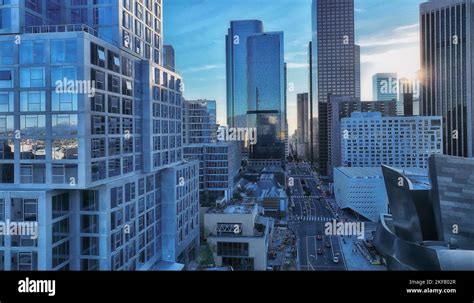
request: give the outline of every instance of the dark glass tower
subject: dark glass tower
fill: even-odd
[[[312,100],[315,104],[316,110],[312,113],[318,124],[318,153],[320,173],[325,176],[327,172],[328,154],[328,103],[330,95],[337,95],[355,97],[360,97],[360,80],[357,56],[360,51],[354,43],[355,38],[354,21],[354,0],[313,0],[312,9],[312,96]]]
[[[474,86],[473,82],[474,38],[474,4],[472,0],[432,0],[421,5],[421,66],[423,74],[420,107],[420,115],[438,115],[443,117],[444,154],[465,157],[474,157]]]
[[[248,74],[247,91],[248,108],[247,115],[248,127],[257,128],[257,144],[250,146],[250,159],[285,159],[286,128],[285,83],[284,44],[283,32],[272,32],[252,35],[248,38],[247,47],[247,76]]]
[[[226,56],[227,88],[227,122],[229,127],[247,127],[247,76],[247,39],[250,35],[263,32],[263,23],[258,20],[241,20],[237,21],[232,21],[226,37]]]

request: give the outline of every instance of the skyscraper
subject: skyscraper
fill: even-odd
[[[247,91],[248,109],[247,113],[248,127],[257,128],[257,143],[250,146],[250,153],[249,158],[256,160],[285,160],[285,154],[287,134],[286,125],[285,90],[284,37],[282,32],[267,32],[249,36],[247,43]]]
[[[398,84],[397,73],[378,73],[373,76],[372,81],[373,97],[373,101],[390,101],[398,99]]]
[[[312,71],[312,83],[313,101],[317,108],[313,114],[314,118],[318,121],[318,133],[319,165],[320,171],[323,176],[327,174],[328,152],[328,129],[327,120],[329,96],[334,95],[357,97],[360,92],[360,76],[358,77],[360,69],[357,65],[357,58],[358,48],[354,43],[355,38],[354,19],[354,0],[313,0],[312,7],[312,61],[311,65]]]
[[[413,85],[407,78],[402,78],[399,82],[399,93],[397,105],[397,114],[401,116],[414,116],[414,94]]]
[[[420,5],[422,89],[420,103],[420,115],[438,115],[443,117],[444,154],[463,157],[474,157],[474,32],[474,4],[472,0],[431,0]]]
[[[217,139],[217,125],[216,102],[215,100],[185,100],[183,104],[183,144],[210,143],[215,143]]]
[[[309,156],[308,151],[310,135],[309,132],[309,94],[307,93],[297,94],[297,154],[300,159],[305,159]]]
[[[247,90],[247,38],[251,35],[263,32],[263,23],[258,20],[241,20],[237,21],[232,21],[226,37],[226,58],[227,102],[227,122],[229,127],[247,127],[247,99],[248,95]]]
[[[0,212],[4,220],[37,222],[39,235],[36,240],[21,236],[4,236],[0,250],[1,267],[7,270],[135,270],[160,269],[162,262],[187,262],[194,255],[199,244],[199,230],[198,161],[182,162],[182,96],[179,88],[182,81],[180,75],[161,66],[162,1],[95,1],[92,6],[83,1],[72,1],[73,5],[64,5],[59,1],[17,1],[4,7],[21,18],[12,18],[9,25],[4,18],[0,40],[0,117],[1,175]],[[63,89],[71,83],[75,84],[75,90]],[[48,25],[45,33],[39,25]],[[22,32],[18,38],[18,21]]]

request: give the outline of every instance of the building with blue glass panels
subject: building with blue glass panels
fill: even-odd
[[[0,41],[0,159],[1,172],[0,220],[38,222],[38,238],[7,235],[0,238],[0,269],[11,270],[136,270],[159,269],[162,262],[186,262],[191,259],[198,244],[198,165],[196,161],[182,162],[182,111],[181,76],[161,66],[162,1],[100,1],[74,0],[66,4],[55,1],[4,1],[2,15],[19,16],[8,20],[2,17]],[[174,204],[180,212],[164,212],[165,208]],[[169,182],[170,174],[176,177],[175,182],[163,184],[164,178]],[[167,253],[174,244],[173,254]],[[187,195],[180,194],[185,187]]]
[[[250,151],[249,158],[257,160],[266,159],[285,160],[286,136],[287,135],[286,128],[285,66],[284,59],[284,37],[283,32],[267,32],[249,36],[247,44],[247,105],[248,109],[247,113],[248,127],[257,129],[257,143],[250,146]]]

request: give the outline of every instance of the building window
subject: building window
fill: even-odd
[[[91,119],[91,128],[92,134],[97,135],[101,135],[105,134],[105,128],[106,130],[105,123],[105,117],[103,116],[92,116]]]
[[[7,65],[11,65],[15,63],[14,56],[15,52],[14,51],[14,42],[12,41],[2,41],[4,42],[0,42],[0,64]]]
[[[77,59],[77,51],[78,49],[76,40],[72,39],[68,39],[64,40],[51,40],[51,62],[52,64],[75,63]]]
[[[27,136],[45,136],[46,132],[46,128],[45,117],[44,115],[21,115],[20,118],[20,123],[21,133]],[[1,125],[1,120],[0,123]]]
[[[92,81],[94,81],[96,89],[105,90],[105,73],[97,70],[91,69],[91,77]]]
[[[122,93],[123,95],[132,96],[133,92],[132,86],[132,82],[131,80],[123,79],[122,82]]]
[[[20,45],[20,64],[46,64],[45,48],[46,49],[45,45],[45,41],[38,40],[36,41],[22,41]]]
[[[41,68],[21,68],[20,71],[20,87],[24,88],[39,87],[45,87],[45,70],[42,66]]]
[[[45,111],[45,102],[46,104],[45,92],[28,91],[28,92],[25,91],[20,93],[20,111],[23,112],[36,112]]]
[[[217,255],[220,256],[240,256],[245,257],[249,256],[249,245],[248,243],[228,242],[218,242],[217,245]]]
[[[91,142],[91,157],[94,158],[98,158],[105,157],[105,140],[104,138],[100,138],[98,139],[92,139]]]
[[[0,72],[0,88],[12,88],[13,83],[13,79],[12,75],[13,71],[9,69],[1,69]]]
[[[108,69],[115,72],[120,73],[121,64],[119,55],[111,51],[108,51]]]
[[[53,136],[58,136],[77,135],[78,122],[78,118],[77,115],[71,114],[63,114],[59,115],[52,115],[52,132]]]
[[[116,93],[120,93],[120,77],[115,76],[111,75],[108,75],[108,91]]]
[[[124,57],[122,57],[122,73],[124,76],[131,77],[133,76],[133,69],[132,60],[128,58]]]
[[[96,94],[95,96],[91,98],[91,109],[92,111],[101,112],[105,112],[105,106],[104,95],[100,94]]]
[[[13,92],[0,92],[0,112],[13,112],[14,110],[14,96]]]
[[[108,101],[108,112],[111,113],[120,114],[120,98],[118,97],[113,96],[109,96]]]
[[[106,56],[105,52],[105,48],[94,43],[91,43],[91,63],[98,66],[105,68]]]
[[[69,138],[67,139],[54,139],[52,145],[53,152],[52,157],[53,160],[74,160],[78,159],[78,139]]]

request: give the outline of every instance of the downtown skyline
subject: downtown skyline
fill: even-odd
[[[296,128],[296,94],[308,92],[308,63],[307,45],[311,38],[311,0],[283,1],[272,3],[266,0],[261,0],[255,3],[246,0],[236,1],[229,5],[216,0],[194,1],[177,0],[166,5],[164,11],[166,17],[164,22],[165,44],[171,44],[176,48],[177,68],[185,80],[184,96],[188,99],[211,98],[217,100],[217,119],[219,124],[226,124],[225,35],[231,20],[257,19],[264,22],[266,31],[285,31],[285,60],[288,65],[288,86],[295,89],[288,91],[288,113],[289,133],[292,134]],[[419,39],[419,11],[418,7],[422,0],[410,1],[404,0],[382,3],[372,0],[355,0],[355,20],[356,36],[355,43],[361,46],[361,87],[363,100],[372,100],[372,75],[379,72],[396,72],[402,77],[413,78],[420,68]],[[394,12],[387,16],[386,11]],[[212,17],[202,18],[204,14]]]

